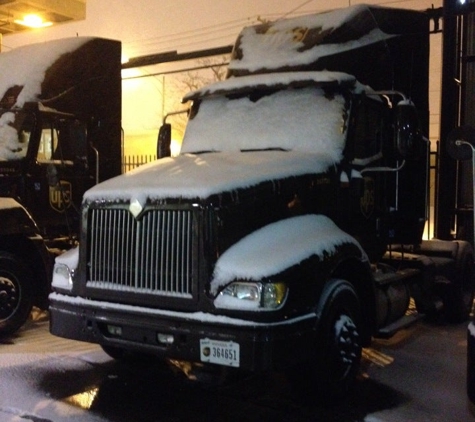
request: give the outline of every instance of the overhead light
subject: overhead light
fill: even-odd
[[[54,24],[50,21],[44,21],[40,16],[33,14],[28,14],[23,17],[23,20],[14,20],[14,23],[31,28],[42,28],[51,26]]]

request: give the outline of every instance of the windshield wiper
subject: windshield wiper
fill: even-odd
[[[250,152],[267,151],[289,151],[289,149],[285,149],[280,147],[271,147],[269,148],[264,148],[246,149],[241,149],[241,152]]]

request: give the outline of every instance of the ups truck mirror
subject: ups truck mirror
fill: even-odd
[[[171,124],[165,122],[160,128],[158,136],[157,149],[157,157],[162,158],[171,156]]]
[[[475,188],[475,127],[467,125],[457,127],[450,132],[447,139],[447,152],[454,160],[465,160],[472,159],[472,184]],[[475,204],[475,189],[472,189],[473,194],[472,203]],[[473,213],[472,218],[475,223],[475,207],[473,207]],[[475,230],[473,236],[473,243],[475,246]]]
[[[74,156],[79,158],[86,159],[87,155],[87,131],[86,126],[84,123],[77,121],[73,121],[70,127],[70,131],[71,147],[74,153]]]
[[[394,151],[395,157],[397,159],[416,159],[420,156],[422,139],[419,129],[419,123],[416,109],[412,103],[407,101],[402,101],[396,106],[395,113]]]
[[[447,151],[452,158],[456,160],[467,160],[472,158],[472,152],[475,146],[475,128],[471,126],[466,125],[457,127],[450,132],[447,139]]]

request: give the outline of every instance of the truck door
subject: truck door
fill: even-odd
[[[350,201],[350,221],[352,234],[356,237],[367,251],[371,259],[377,259],[383,252],[386,246],[387,239],[383,229],[387,204],[385,184],[386,173],[380,169],[386,166],[383,155],[384,146],[386,142],[387,130],[386,124],[388,111],[387,105],[379,100],[364,96],[359,101],[355,102],[352,113],[351,126],[349,134],[349,153],[352,171],[355,175],[352,180],[352,189]]]
[[[61,117],[57,115],[45,113],[41,116],[37,134],[38,140],[35,160],[31,160],[26,185],[27,207],[33,215],[43,234],[46,238],[77,235],[79,228],[79,210],[83,192],[93,184],[93,180],[89,176],[87,161],[87,140],[83,125],[73,118]]]

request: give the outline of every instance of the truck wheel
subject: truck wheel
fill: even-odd
[[[324,299],[319,310],[321,317],[317,330],[316,359],[312,366],[314,379],[317,383],[318,391],[327,399],[336,399],[342,396],[348,391],[355,379],[360,364],[362,347],[360,303],[354,287],[348,282],[344,280],[332,280],[324,290],[323,295]]]
[[[475,405],[475,322],[473,321],[468,325],[467,334],[467,373],[466,380],[467,394],[472,405]]]
[[[328,288],[327,298],[324,303],[318,333],[319,344],[317,348],[316,374],[322,382],[319,388],[328,398],[337,398],[346,393],[356,377],[361,357],[362,343],[360,332],[361,314],[359,300],[353,286],[345,280],[332,280]]]
[[[456,270],[455,278],[448,287],[444,300],[444,304],[445,316],[448,321],[454,323],[465,322],[469,317],[472,309],[474,297],[474,259],[472,249],[469,243],[460,241],[459,252],[455,262]]]
[[[0,252],[0,336],[10,335],[17,331],[27,320],[31,312],[33,299],[32,295],[31,276],[26,264],[18,258],[10,253]]]

